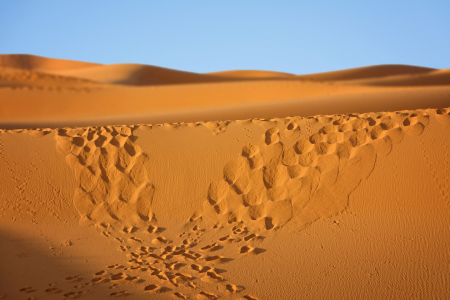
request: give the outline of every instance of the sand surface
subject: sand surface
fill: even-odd
[[[210,299],[446,299],[450,291],[450,71],[399,65],[374,66],[318,74],[298,75],[267,71],[229,71],[201,74],[135,64],[104,65],[23,55],[0,55],[0,213],[0,299]]]

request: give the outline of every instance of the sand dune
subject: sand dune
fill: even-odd
[[[100,66],[100,64],[77,61],[60,59],[56,59],[37,56],[33,55],[17,54],[4,54],[0,56],[0,67],[5,68],[15,68],[20,69],[41,71],[45,70],[49,71],[56,70],[73,69],[89,67],[96,66]]]
[[[20,60],[17,56],[3,56],[4,66],[0,73],[0,100],[4,108],[0,113],[0,122],[3,128],[34,127],[82,126],[90,125],[126,124],[228,120],[260,117],[286,116],[286,106],[290,111],[288,115],[305,116],[321,114],[360,113],[375,111],[390,111],[394,110],[436,108],[449,106],[450,85],[447,70],[438,70],[409,66],[377,66],[311,75],[294,76],[282,73],[249,71],[221,72],[213,74],[200,74],[173,70],[157,67],[131,64],[107,65],[94,65],[83,68],[64,68],[68,65],[82,65],[79,63],[25,56],[23,66],[17,65]],[[45,67],[23,70],[30,65],[28,61],[37,61],[35,65]],[[382,95],[382,101],[368,101]],[[12,69],[12,61],[16,62],[17,69]],[[223,111],[223,113],[214,112],[211,119],[211,111]]]
[[[145,299],[446,299],[450,282],[448,242],[450,199],[449,191],[450,100],[448,71],[405,66],[382,66],[332,72],[311,77],[264,71],[230,71],[207,74],[198,74],[141,65],[94,65],[26,56],[3,56],[0,71],[0,177],[2,181],[0,200],[0,266],[0,299],[106,299],[119,297]]]
[[[435,69],[415,66],[403,65],[381,65],[377,66],[373,66],[349,69],[345,70],[336,71],[321,73],[312,74],[306,75],[299,75],[298,77],[305,79],[315,80],[322,81],[340,81],[360,79],[374,78],[378,78],[402,75],[412,75],[428,73],[436,70]]]
[[[259,79],[257,78],[266,79],[287,78],[294,79],[296,75],[292,74],[279,72],[268,71],[248,70],[234,70],[232,71],[227,71],[208,73],[206,74],[220,77],[233,78],[240,79],[238,78],[247,79]]]
[[[180,84],[205,83],[226,81],[228,78],[222,78],[195,73],[187,72],[152,66],[133,64],[116,64],[112,65],[108,65],[92,67],[81,69],[73,69],[61,71],[62,70],[53,71],[55,74],[81,78],[108,84],[119,84],[133,86],[150,86],[157,85]]]

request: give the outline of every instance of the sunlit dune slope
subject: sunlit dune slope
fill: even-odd
[[[184,123],[89,127],[48,129],[0,130],[0,177],[3,183],[0,198],[0,266],[0,297],[7,299],[106,299],[127,296],[131,299],[226,299],[234,300],[298,299],[300,295],[315,299],[446,299],[450,279],[448,275],[450,212],[449,183],[450,108],[367,113]]]

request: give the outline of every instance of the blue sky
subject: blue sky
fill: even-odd
[[[52,57],[110,64],[115,63],[138,63],[196,72],[208,72],[237,69],[269,70],[301,74],[327,71],[378,64],[406,64],[440,68],[450,68],[450,1],[395,1],[305,1],[254,1],[250,0],[232,1],[108,1],[96,0],[92,1],[6,0],[0,2],[0,53],[24,53]]]

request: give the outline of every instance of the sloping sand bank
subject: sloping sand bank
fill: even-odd
[[[433,84],[428,83],[433,74],[447,72],[414,67],[392,67],[396,72],[377,67],[310,76],[315,80],[284,79],[301,76],[272,72],[238,71],[199,75],[227,79],[218,83],[162,84],[164,91],[151,85],[140,87],[126,85],[120,72],[114,78],[122,83],[103,82],[98,78],[103,66],[24,56],[0,59],[3,74],[15,74],[2,77],[2,110],[3,128],[0,132],[0,174],[2,190],[0,198],[0,299],[106,299],[118,297],[139,299],[446,299],[450,283],[449,247],[450,213],[449,177],[450,115],[447,80],[439,79]],[[141,94],[143,103],[150,94],[174,103],[142,111],[134,103],[119,97]],[[112,106],[125,101],[131,110],[115,116],[106,104],[106,113],[96,119],[95,91],[98,101]],[[379,86],[380,80],[404,82],[405,76],[426,78],[423,85]],[[210,106],[192,100],[206,91],[220,100]],[[133,122],[151,116],[161,118],[173,118],[170,123]],[[229,95],[245,100],[253,88],[258,96],[242,105]],[[33,101],[41,104],[45,117],[38,108],[19,107]],[[240,117],[253,113],[266,114],[271,117]],[[282,98],[290,92],[299,95],[297,100]],[[294,115],[298,110],[323,112]],[[77,103],[82,104],[78,110],[65,111]],[[321,90],[325,74],[329,89]],[[172,96],[181,91],[187,95],[182,99]],[[356,80],[369,81],[363,84],[349,83]],[[71,78],[60,74],[71,71]],[[302,86],[289,90],[290,84]],[[117,119],[128,125],[116,125]],[[247,107],[242,113],[237,106]],[[191,122],[179,121],[190,117]]]

